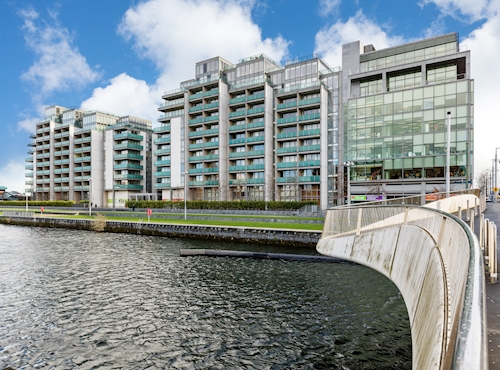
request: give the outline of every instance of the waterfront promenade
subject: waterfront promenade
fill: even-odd
[[[486,303],[487,323],[488,341],[489,363],[489,370],[500,370],[500,282],[491,285],[489,277],[486,280]],[[500,234],[500,203],[487,203],[487,208],[484,214],[485,218],[494,222],[497,226],[497,234]],[[475,232],[479,237],[479,225],[478,218],[476,218]],[[498,240],[500,240],[500,235],[497,235]]]

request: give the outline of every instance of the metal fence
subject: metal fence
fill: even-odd
[[[17,218],[34,218],[35,216],[35,212],[30,212],[12,211],[3,211],[3,215],[4,217]]]

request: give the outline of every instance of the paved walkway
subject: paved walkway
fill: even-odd
[[[496,284],[491,284],[490,281],[489,276],[487,276],[486,283],[486,308],[487,322],[488,340],[489,362],[489,370],[500,370],[500,281]],[[485,217],[497,225],[497,238],[500,242],[500,203],[492,203],[487,203],[487,208],[484,214]],[[476,220],[475,227],[475,232],[477,236],[479,234],[478,223]]]

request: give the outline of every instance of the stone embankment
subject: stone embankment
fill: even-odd
[[[235,241],[292,246],[309,247],[314,248],[321,236],[321,231],[315,231],[284,229],[236,227],[227,226],[185,225],[141,222],[104,221],[99,225],[99,221],[75,219],[37,218],[0,217],[0,223],[15,225],[55,228],[64,228],[82,230],[99,231],[173,237],[185,237],[209,240],[218,240]]]

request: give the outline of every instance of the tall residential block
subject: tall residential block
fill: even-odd
[[[150,121],[129,117],[119,117],[108,113],[78,109],[69,109],[58,105],[45,108],[45,119],[36,124],[36,133],[31,136],[30,151],[31,156],[27,158],[27,191],[32,193],[32,200],[59,200],[88,201],[97,206],[112,204],[114,199],[129,199],[130,192],[151,192],[151,188],[128,186],[129,182],[133,184],[137,183],[128,178],[119,178],[119,174],[125,174],[129,171],[134,174],[138,173],[145,179],[149,178],[146,174],[147,160],[152,158],[142,151],[142,162],[137,165],[144,167],[137,171],[133,171],[127,167],[123,170],[112,171],[114,163],[127,163],[128,156],[132,156],[136,149],[120,148],[116,143],[125,144],[131,141],[136,142],[135,138],[117,138],[104,134],[110,132],[124,133],[137,131],[147,133],[140,141],[145,143],[144,148],[150,148],[148,141],[152,131]],[[139,129],[135,128],[134,124],[139,124]],[[137,157],[129,160],[137,162]],[[123,160],[118,155],[126,156]],[[121,200],[121,207],[125,203]]]

